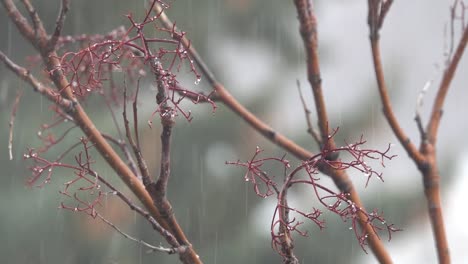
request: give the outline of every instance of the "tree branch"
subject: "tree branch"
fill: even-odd
[[[73,102],[75,106],[74,111],[70,113],[73,118],[86,136],[95,146],[98,151],[107,162],[144,205],[155,219],[160,223],[162,227],[172,232],[180,244],[186,245],[187,249],[181,254],[181,260],[185,263],[201,263],[201,261],[191,246],[182,230],[175,221],[171,223],[171,226],[162,218],[160,212],[155,206],[152,198],[146,189],[136,176],[104,138],[98,129],[78,102],[74,95],[69,82],[60,67],[61,63],[55,50],[50,50],[45,44],[49,42],[47,36],[40,36],[41,40],[36,40],[33,30],[26,20],[17,9],[12,0],[1,0],[5,7],[10,18],[15,24],[19,30],[39,52],[51,76],[49,76],[57,88],[65,98]],[[175,226],[179,228],[172,229]]]
[[[274,130],[247,109],[233,97],[225,87],[221,83],[217,81],[214,75],[198,53],[195,48],[188,40],[185,36],[182,36],[182,43],[193,59],[196,62],[204,76],[215,91],[220,101],[248,123],[255,130],[275,144],[279,146],[299,159],[304,160],[311,158],[314,154],[303,148],[288,138]],[[332,178],[336,186],[343,192],[350,194],[350,198],[358,207],[365,208],[354,186],[345,171],[338,171],[323,163],[318,163],[319,170]],[[391,263],[390,257],[375,232],[369,224],[367,215],[359,210],[358,215],[360,220],[359,222],[361,226],[369,235],[369,244],[375,255],[383,256],[381,258],[388,261],[382,263]],[[160,15],[160,19],[164,27],[168,30],[174,30],[175,26],[163,11],[163,10],[158,4],[154,6],[155,13]]]
[[[383,107],[384,114],[391,128],[395,135],[407,152],[411,158],[419,164],[424,163],[424,158],[418,150],[416,146],[412,143],[407,135],[401,127],[393,111],[384,76],[383,66],[381,59],[379,37],[379,32],[380,28],[383,23],[383,19],[390,6],[392,1],[385,1],[388,3],[384,13],[379,9],[382,8],[379,1],[369,0],[369,12],[368,19],[370,30],[370,38],[375,74],[377,81],[378,88]]]
[[[448,66],[444,72],[443,77],[438,90],[432,109],[430,120],[427,126],[427,131],[428,139],[430,143],[435,144],[437,140],[438,129],[442,115],[443,111],[443,105],[452,80],[454,76],[459,62],[462,57],[468,41],[468,25],[464,29],[462,36],[457,46],[456,50],[449,63]]]

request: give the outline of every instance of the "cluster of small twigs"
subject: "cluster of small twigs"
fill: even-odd
[[[287,192],[296,185],[309,186],[317,199],[324,209],[339,216],[343,222],[350,222],[356,238],[363,250],[367,252],[365,248],[369,234],[366,230],[360,227],[359,213],[365,214],[369,225],[377,236],[384,229],[387,233],[390,241],[391,234],[401,230],[386,222],[382,214],[375,210],[368,212],[349,199],[349,193],[337,192],[320,183],[318,164],[327,164],[337,170],[355,169],[367,177],[366,187],[371,177],[376,177],[383,181],[382,174],[366,163],[372,160],[379,160],[381,165],[385,166],[384,161],[396,157],[390,154],[390,144],[385,151],[364,148],[365,141],[362,136],[358,142],[334,149],[323,148],[320,153],[303,162],[292,170],[290,163],[284,156],[280,158],[272,157],[261,157],[262,150],[258,147],[251,159],[245,162],[238,161],[226,163],[246,168],[244,176],[245,181],[252,184],[255,192],[258,196],[264,198],[276,195],[277,203],[273,216],[271,226],[272,247],[283,257],[285,262],[294,256],[290,253],[293,247],[293,239],[290,233],[296,233],[302,236],[307,236],[307,232],[300,229],[303,223],[300,219],[308,219],[314,223],[321,229],[325,227],[325,221],[322,217],[322,210],[313,207],[310,211],[295,208],[288,204]],[[282,165],[281,175],[284,180],[280,185],[278,181],[279,176],[265,171],[264,164],[273,162]],[[348,154],[351,158],[347,160],[339,158],[335,160],[326,159],[333,153],[338,154]],[[338,130],[337,128],[328,138],[332,138]],[[305,172],[306,178],[300,176],[301,172]],[[297,215],[292,218],[292,214]]]
[[[78,144],[73,145],[56,159],[52,161],[41,156],[41,152],[31,149],[22,157],[26,160],[31,160],[33,165],[30,168],[32,175],[28,181],[28,185],[33,186],[42,187],[47,184],[51,183],[55,170],[62,168],[73,174],[73,178],[64,183],[64,188],[58,192],[71,200],[67,202],[61,202],[59,208],[75,212],[81,212],[86,214],[93,218],[98,218],[126,237],[144,246],[150,250],[172,254],[178,253],[184,249],[177,241],[171,233],[166,230],[146,211],[137,205],[128,197],[95,171],[91,165],[95,162],[90,154],[94,146],[85,138],[81,138]],[[172,247],[155,246],[141,240],[136,239],[124,232],[99,212],[103,205],[102,200],[111,196],[118,198],[133,210],[145,218],[157,232],[163,235]],[[72,149],[78,148],[80,145],[82,149],[74,157],[74,162],[67,163],[63,161]]]
[[[183,99],[188,98],[194,103],[202,102],[209,102],[212,106],[214,112],[216,105],[210,97],[211,93],[207,95],[183,88],[179,85],[178,74],[184,65],[188,65],[189,71],[195,75],[195,85],[200,84],[201,76],[181,41],[187,33],[177,30],[175,26],[171,29],[167,29],[158,25],[162,13],[169,5],[161,1],[153,1],[142,21],[138,22],[131,14],[126,15],[130,25],[127,29],[120,27],[104,35],[84,35],[60,37],[57,43],[59,50],[64,50],[63,54],[58,56],[59,66],[51,70],[50,75],[55,71],[60,71],[67,76],[73,93],[81,100],[95,91],[103,95],[106,91],[104,83],[109,82],[111,97],[114,101],[122,97],[117,95],[122,89],[118,90],[115,79],[117,74],[121,73],[132,82],[152,72],[151,76],[156,76],[157,82],[161,82],[171,94],[165,100],[171,103],[176,110],[175,114],[180,113],[188,120],[192,120],[191,111],[183,109],[179,106]],[[151,11],[156,4],[165,7],[153,16]],[[77,51],[69,51],[73,44],[81,48]],[[162,113],[158,106],[155,112]]]
[[[138,22],[131,14],[127,16],[130,25],[128,29],[121,27],[105,35],[60,36],[70,1],[63,0],[54,32],[49,35],[33,5],[27,0],[22,1],[32,22],[25,19],[12,0],[2,0],[3,5],[23,36],[34,46],[40,55],[29,57],[29,62],[35,65],[41,62],[46,66],[48,75],[38,80],[29,70],[18,65],[0,51],[0,58],[7,67],[53,103],[50,109],[54,114],[51,122],[42,126],[37,135],[44,144],[36,150],[31,148],[23,158],[32,161],[31,169],[32,175],[27,185],[42,187],[52,181],[58,169],[65,169],[74,176],[64,184],[60,193],[72,200],[61,203],[60,208],[77,212],[82,212],[94,218],[98,218],[126,237],[143,245],[153,251],[159,251],[171,254],[177,253],[183,263],[201,263],[173,214],[172,207],[166,197],[168,180],[170,176],[170,153],[171,129],[179,112],[190,122],[192,116],[178,105],[186,98],[195,103],[202,101],[210,103],[214,110],[216,105],[209,97],[181,87],[178,83],[178,74],[186,63],[195,77],[195,84],[200,83],[200,77],[182,42],[186,32],[157,26],[167,3],[157,0],[152,1],[142,21]],[[138,127],[138,93],[140,89],[140,79],[145,76],[151,77],[157,89],[155,113],[159,113],[162,127],[161,173],[155,182],[141,152]],[[145,218],[166,241],[170,247],[157,247],[129,236],[98,212],[103,198],[113,194]],[[108,135],[97,129],[81,105],[93,94],[101,95],[112,117],[119,137]],[[138,206],[97,172],[93,167],[95,162],[91,153],[99,153],[122,179],[142,203],[145,209]],[[125,135],[121,132],[111,102],[123,103],[123,115]],[[78,142],[70,143],[70,132],[77,126],[85,133]],[[126,107],[127,100],[133,100],[133,127],[131,129]],[[46,158],[57,144],[65,148],[56,159]],[[136,85],[133,96],[127,96],[127,80]],[[52,79],[55,89],[46,85]],[[154,33],[156,37],[149,37],[149,29]],[[162,9],[158,12],[154,12],[155,5]],[[118,74],[124,85],[119,85]],[[71,51],[76,46],[79,51]]]

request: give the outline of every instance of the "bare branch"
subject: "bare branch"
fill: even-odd
[[[40,43],[41,39],[45,39],[47,35],[47,34],[41,19],[40,19],[38,14],[34,7],[29,0],[21,0],[21,1],[25,7],[28,12],[32,22],[36,39]]]
[[[64,24],[67,12],[69,11],[70,4],[70,0],[62,0],[61,3],[58,17],[57,17],[55,30],[49,40],[48,47],[49,45],[49,50],[55,50],[57,43],[58,40],[61,35],[61,34]]]
[[[214,75],[199,55],[194,47],[185,36],[182,36],[182,43],[198,66],[210,85],[214,88],[220,101],[248,123],[253,128],[266,138],[275,144],[281,147],[299,159],[304,160],[311,158],[314,154],[303,148],[288,138],[276,131],[252,113],[233,97],[225,87],[221,83],[217,81]],[[345,171],[338,171],[331,168],[325,164],[319,164],[319,170],[332,178],[336,186],[343,192],[350,193],[349,198],[359,207],[364,208],[359,195]],[[356,213],[360,220],[359,223],[369,234],[370,247],[374,251],[378,251],[380,255],[385,255],[384,260],[390,263],[390,258],[384,248],[382,243],[376,235],[368,221],[370,219],[364,211]],[[155,13],[160,15],[161,22],[167,30],[171,30],[176,27],[168,18],[161,7],[155,4]]]
[[[167,248],[160,246],[155,246],[148,243],[140,239],[137,239],[129,235],[123,231],[111,222],[98,213],[96,213],[97,218],[98,217],[105,223],[111,227],[119,233],[126,238],[135,242],[150,249],[150,251],[154,251],[161,252],[169,254],[174,254],[178,252],[178,248]]]
[[[123,117],[126,134],[127,139],[133,151],[137,161],[140,173],[141,173],[143,184],[145,186],[147,186],[152,183],[149,170],[145,160],[138,145],[137,145],[133,139],[130,128],[126,110],[127,109],[126,105],[127,97],[127,88],[125,80],[124,81],[124,99],[123,114],[122,112]]]
[[[369,0],[369,14],[368,18],[370,31],[370,38],[375,74],[377,81],[378,88],[383,106],[383,112],[389,124],[395,135],[412,159],[416,161],[417,165],[423,163],[425,159],[418,150],[416,146],[411,141],[400,125],[393,111],[385,80],[380,51],[379,36],[378,37],[379,31],[382,25],[384,16],[388,11],[391,1],[385,1],[388,6],[383,14],[381,8],[383,8],[381,4],[382,0]]]
[[[447,68],[445,70],[432,108],[432,112],[427,127],[427,131],[428,139],[432,144],[436,144],[438,129],[443,111],[443,105],[451,83],[457,69],[458,64],[462,57],[468,41],[468,27],[465,27],[463,33],[455,51],[449,63]]]
[[[2,3],[6,10],[7,10],[7,14],[10,18],[10,19],[16,26],[24,37],[29,40],[32,45],[36,45],[34,43],[36,37],[33,29],[26,18],[25,18],[17,8],[15,4],[12,0],[2,0]]]
[[[123,140],[114,138],[110,135],[103,133],[103,137],[107,139],[109,141],[118,146],[122,151],[127,161],[128,166],[129,166],[135,175],[140,179],[142,179],[141,173],[138,170],[138,168],[127,145]]]
[[[26,69],[18,65],[11,60],[0,50],[0,60],[4,62],[8,69],[9,69],[19,77],[26,82],[32,86],[34,90],[38,92],[44,96],[52,102],[58,105],[63,108],[67,112],[72,112],[76,103],[63,97],[57,92],[51,88],[44,85],[40,82]]]
[[[297,11],[300,28],[299,30],[302,37],[307,59],[307,76],[313,92],[318,120],[318,128],[320,132],[321,142],[331,144],[328,146],[320,146],[331,149],[335,147],[333,139],[329,140],[329,120],[326,109],[322,86],[322,82],[320,70],[320,63],[318,53],[318,39],[317,20],[311,2],[306,0],[295,0],[294,2]]]
[[[187,238],[174,217],[172,216],[170,226],[165,220],[161,218],[161,214],[154,204],[153,200],[144,186],[132,171],[109,144],[81,106],[77,101],[72,85],[67,78],[62,69],[62,62],[55,49],[52,51],[46,47],[47,39],[39,41],[36,40],[34,32],[32,28],[18,10],[12,0],[1,0],[11,20],[14,22],[21,33],[40,53],[48,71],[51,79],[60,93],[67,99],[74,102],[74,111],[70,113],[78,126],[79,126],[89,140],[91,140],[101,155],[145,206],[154,218],[160,221],[161,226],[173,233],[178,242],[186,246],[186,250],[180,254],[180,259],[185,263],[201,263],[200,259],[189,243]],[[135,22],[129,18],[133,23],[132,29],[135,29]],[[153,17],[147,19],[154,21]],[[176,55],[180,55],[180,51],[178,51]],[[8,62],[4,58],[3,61]],[[147,20],[142,23],[147,23]],[[120,45],[116,48],[122,47]],[[125,45],[121,42],[120,44]]]

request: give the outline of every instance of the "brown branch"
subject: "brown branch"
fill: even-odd
[[[445,98],[459,62],[462,56],[468,40],[468,29],[464,28],[463,33],[455,53],[449,62],[444,74],[436,96],[431,115],[426,130],[423,129],[419,109],[425,88],[420,94],[417,103],[416,120],[422,139],[419,150],[410,141],[398,123],[391,107],[390,101],[385,82],[380,53],[379,40],[379,32],[392,1],[374,0],[368,0],[369,10],[368,19],[370,31],[370,38],[374,63],[374,67],[381,99],[384,106],[384,113],[393,131],[409,155],[416,164],[423,176],[425,194],[439,260],[439,263],[450,263],[449,248],[445,230],[440,193],[440,177],[437,164],[437,160],[435,146],[437,139],[437,134]],[[452,20],[455,19],[452,7]]]
[[[10,70],[20,78],[33,87],[34,91],[38,92],[44,96],[52,102],[60,106],[66,112],[72,112],[75,105],[72,100],[67,99],[62,96],[57,92],[51,88],[44,85],[40,82],[26,69],[18,65],[7,57],[1,50],[0,52],[0,61],[3,61],[6,66]]]
[[[322,86],[322,82],[320,70],[320,63],[318,53],[317,20],[310,1],[304,0],[294,0],[300,25],[300,29],[299,30],[302,37],[305,49],[307,62],[307,76],[313,92],[315,103],[318,120],[318,126],[320,131],[321,141],[323,143],[327,142],[329,146],[321,146],[321,148],[334,149],[335,145],[333,138],[328,139],[329,134],[329,121],[326,109]]]
[[[114,138],[110,135],[103,133],[103,137],[109,141],[110,142],[116,145],[120,148],[123,153],[128,165],[132,171],[139,179],[142,178],[137,166],[127,145],[123,140]]]
[[[125,163],[103,137],[100,132],[92,122],[80,104],[76,104],[76,110],[73,114],[74,118],[87,137],[94,143],[96,148],[109,164],[138,198],[150,212],[153,217],[160,223],[162,227],[171,231],[179,243],[187,246],[186,251],[180,253],[181,259],[184,263],[201,263],[201,261],[196,253],[191,246],[182,230],[174,219],[170,226],[162,217],[158,208],[154,205],[153,200],[146,189]],[[59,90],[63,89],[64,93],[67,98],[74,98],[67,79],[56,69],[60,66],[60,62],[57,58],[57,54],[54,52],[43,58],[46,62],[49,71],[53,72],[52,79]]]
[[[127,139],[133,151],[137,161],[139,170],[141,174],[142,178],[143,185],[145,186],[149,185],[152,181],[150,175],[150,173],[148,167],[139,147],[135,142],[133,139],[130,128],[126,110],[127,109],[126,105],[127,97],[127,89],[125,79],[124,81],[124,99],[123,112],[122,112],[126,134]]]
[[[138,109],[137,104],[138,96],[140,88],[140,79],[138,79],[137,82],[137,87],[135,97],[132,104],[133,108],[133,116],[134,132],[136,140],[136,145],[140,150],[140,143],[138,125]]]
[[[294,0],[300,25],[300,31],[303,41],[306,53],[307,63],[307,75],[313,91],[318,120],[318,124],[321,136],[321,141],[323,145],[321,149],[336,149],[333,137],[330,137],[328,125],[329,121],[326,110],[325,102],[322,89],[322,82],[320,72],[320,65],[318,53],[317,20],[311,2],[306,0]],[[368,221],[369,219],[365,211],[359,211],[358,214],[360,226],[369,234],[369,244],[376,258],[382,263],[392,263],[391,258],[377,234]],[[352,201],[361,208],[364,208],[357,192],[347,174],[344,170],[337,170],[327,164],[319,164],[319,169],[332,177],[335,184],[341,191],[349,193]],[[338,158],[338,155],[331,155],[325,158],[328,160],[334,160]]]
[[[438,129],[442,115],[443,110],[443,106],[447,93],[456,71],[459,62],[462,57],[468,41],[468,27],[465,27],[461,38],[459,42],[455,52],[451,59],[445,71],[436,96],[432,109],[430,120],[427,126],[427,131],[428,139],[430,143],[435,144],[437,140]]]
[[[35,31],[31,26],[28,21],[21,13],[13,2],[12,0],[2,0],[2,4],[3,4],[7,12],[7,15],[10,17],[11,21],[15,24],[19,31],[31,44],[37,48],[38,43],[36,41],[36,36]]]
[[[440,176],[437,164],[437,160],[435,146],[444,104],[451,82],[453,79],[460,60],[463,54],[468,41],[468,27],[464,27],[463,32],[454,54],[448,61],[448,65],[444,72],[433,106],[431,115],[426,129],[428,141],[426,144],[421,144],[421,151],[428,159],[428,165],[419,167],[423,175],[425,194],[432,227],[438,253],[439,263],[450,263],[449,247],[445,229],[440,192]],[[455,19],[452,15],[452,20]]]
[[[433,144],[421,144],[421,151],[427,159],[427,164],[419,165],[419,169],[423,175],[424,190],[427,203],[427,208],[431,222],[432,230],[435,241],[439,262],[442,264],[447,264],[451,263],[450,258],[450,253],[446,231],[443,216],[440,187],[440,176],[437,161],[436,150]]]
[[[177,222],[173,211],[172,206],[167,198],[167,187],[170,176],[171,162],[170,164],[171,146],[171,141],[172,129],[175,123],[175,111],[168,103],[169,98],[167,93],[168,88],[162,78],[162,73],[163,69],[160,62],[152,63],[153,71],[156,80],[158,93],[157,93],[156,98],[159,108],[159,113],[162,126],[161,141],[161,152],[160,173],[156,183],[153,182],[146,186],[148,191],[152,197],[155,205],[159,209],[161,216],[168,224],[174,232],[181,229]],[[187,261],[188,255],[179,254],[182,261]],[[191,245],[186,241],[184,244],[191,250]]]
[[[136,212],[145,218],[152,226],[154,230],[161,234],[172,247],[176,248],[180,247],[180,245],[174,236],[167,230],[160,225],[150,214],[134,203],[126,196],[122,192],[118,191],[115,187],[103,178],[99,176],[95,171],[89,171],[93,176],[97,177],[99,181],[106,185],[112,192],[115,195],[119,197],[122,201],[128,205],[130,209]]]
[[[383,107],[384,114],[391,128],[395,135],[407,152],[411,158],[419,164],[423,163],[425,159],[419,152],[417,148],[411,141],[400,125],[395,115],[392,107],[385,80],[384,75],[383,67],[381,59],[379,39],[379,32],[380,26],[383,22],[376,9],[380,6],[373,0],[369,0],[369,16],[370,38],[375,74],[377,80],[378,88]]]
[[[46,38],[46,31],[42,22],[37,12],[30,2],[29,0],[21,0],[21,1],[25,7],[28,12],[32,22],[35,35],[36,41],[40,41]]]
[[[62,0],[61,3],[58,18],[57,16],[56,24],[54,32],[50,38],[48,45],[50,50],[55,50],[57,43],[58,40],[61,35],[61,34],[64,24],[67,12],[69,11],[70,4],[70,0]]]
[[[416,147],[410,140],[399,124],[392,108],[384,77],[383,66],[382,66],[379,43],[379,30],[383,24],[384,18],[388,11],[393,1],[387,1],[383,2],[380,0],[368,0],[368,6],[369,10],[368,17],[368,22],[370,30],[370,39],[375,73],[381,100],[383,105],[383,112],[392,130],[411,158],[418,164],[425,162],[425,157],[420,153]],[[381,263],[391,263],[391,259],[377,257]]]
[[[159,210],[155,206],[152,198],[146,189],[136,176],[104,138],[85,111],[77,101],[72,91],[71,86],[66,77],[60,69],[60,61],[57,54],[54,50],[50,51],[44,43],[48,43],[47,39],[43,39],[36,41],[33,30],[26,20],[17,9],[12,0],[1,0],[4,6],[10,19],[14,22],[21,34],[40,52],[45,65],[50,73],[50,77],[56,87],[66,99],[75,102],[75,110],[71,114],[73,118],[86,136],[95,146],[98,151],[107,162],[144,205],[155,219],[160,223],[162,227],[172,232],[180,244],[187,246],[185,251],[180,253],[181,259],[184,263],[201,263],[199,257],[191,246],[182,230],[175,220],[170,225],[162,218]]]
[[[247,109],[233,97],[225,87],[221,83],[217,81],[214,75],[193,46],[184,35],[181,42],[197,64],[204,75],[208,82],[214,89],[220,101],[240,117],[246,121],[250,126],[266,138],[301,160],[306,160],[312,157],[312,153],[298,145],[288,138],[274,130]],[[365,208],[354,186],[345,171],[339,171],[335,170],[326,164],[318,164],[319,170],[332,178],[336,186],[343,192],[348,193],[351,200],[360,208]],[[382,243],[369,223],[368,218],[364,210],[358,212],[360,226],[369,234],[369,244],[374,254],[378,256],[382,263],[391,263],[391,260]],[[156,14],[161,14],[160,19],[167,30],[173,30],[175,27],[159,5],[155,5],[154,9]]]

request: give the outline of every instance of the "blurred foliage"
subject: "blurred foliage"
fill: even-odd
[[[175,129],[173,141],[172,172],[169,188],[169,196],[181,225],[206,263],[278,263],[280,260],[270,247],[269,231],[272,209],[265,215],[258,214],[258,209],[269,203],[256,197],[251,187],[244,182],[242,170],[223,164],[227,160],[246,159],[255,151],[255,145],[261,145],[270,153],[281,156],[284,152],[260,137],[242,121],[222,106],[212,115],[208,106],[189,106],[200,110],[194,110],[195,117],[191,124],[180,118]],[[0,124],[7,124],[12,101],[18,88],[25,90],[17,115],[14,143],[14,161],[7,161],[7,126],[3,126],[0,135],[0,165],[2,169],[0,180],[0,254],[3,263],[155,263],[175,263],[177,257],[145,253],[145,249],[122,237],[103,224],[84,215],[57,209],[62,198],[57,192],[71,175],[54,174],[52,183],[42,188],[26,188],[24,183],[30,174],[21,158],[23,151],[38,144],[35,136],[40,125],[49,118],[48,102],[35,94],[4,68],[0,66]],[[224,37],[260,44],[274,56],[279,55],[280,64],[286,69],[296,69],[305,73],[295,11],[291,1],[231,0],[199,0],[195,1],[175,1],[168,14],[188,35],[208,64],[212,63],[212,54],[217,48],[217,38]],[[329,225],[323,232],[310,224],[305,225],[311,232],[308,238],[296,238],[297,254],[304,263],[350,263],[353,257],[364,254],[346,226],[330,215],[326,215]],[[100,1],[73,1],[65,29],[65,34],[98,33],[106,32],[128,23],[124,15],[129,12],[142,16],[144,1]],[[156,245],[163,241],[147,223],[121,204],[110,201],[102,212],[129,233]],[[26,55],[32,55],[32,49],[22,39],[2,11],[0,16],[1,48],[17,61],[22,63]],[[151,131],[146,125],[154,98],[148,98],[142,104],[143,113],[140,119],[144,145],[144,151],[154,175],[158,174],[159,129],[156,125]],[[250,99],[247,107],[267,120],[281,112],[273,112],[269,102],[281,88],[281,73],[270,73],[269,82],[263,84],[264,88],[254,87],[249,89],[269,90]],[[369,208],[380,207],[397,225],[407,217],[399,206],[414,197],[399,196],[395,198],[389,190],[369,202]],[[369,127],[369,106],[375,99],[366,97],[360,108],[345,116],[340,140],[355,135],[345,132],[357,127],[362,131]],[[117,134],[103,105],[87,103],[86,108],[100,128],[110,133]],[[49,31],[54,24],[58,2],[34,1]],[[217,144],[234,156],[218,158],[223,161],[216,165],[209,159],[219,152],[210,152]],[[100,163],[95,168],[117,185],[123,186],[110,168]],[[310,137],[306,134],[304,125],[292,137],[305,146],[312,146]],[[79,137],[79,133],[71,135],[70,143]],[[60,153],[60,149],[54,149],[53,153]],[[120,110],[115,113],[120,119]],[[225,83],[228,88],[233,84]],[[231,67],[227,61],[225,67]]]

